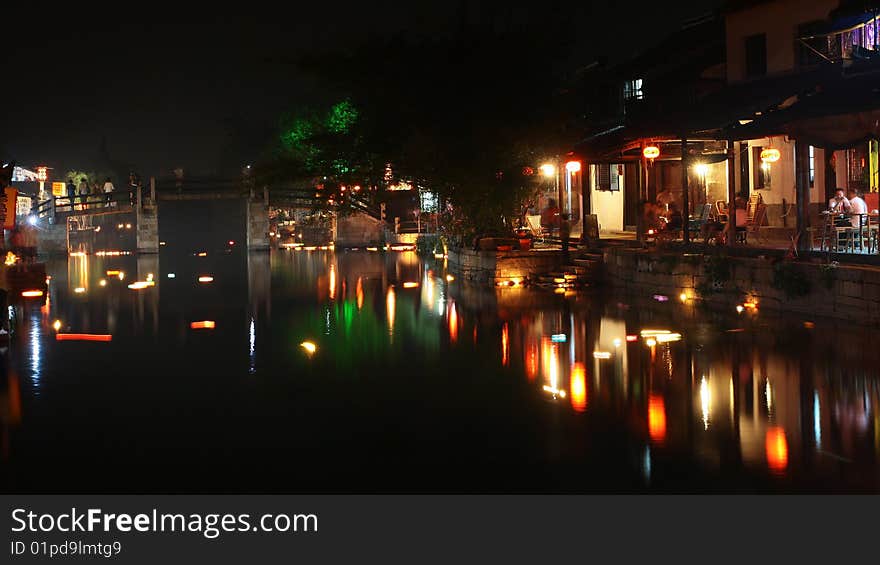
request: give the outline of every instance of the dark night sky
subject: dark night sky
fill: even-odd
[[[181,9],[129,4],[118,10],[56,9],[17,7],[6,9],[2,53],[4,80],[0,124],[0,156],[30,167],[42,162],[61,170],[106,167],[100,155],[102,137],[112,159],[133,165],[142,175],[163,175],[178,165],[194,174],[218,171],[222,162],[233,168],[250,160],[271,134],[281,112],[322,96],[317,86],[287,65],[267,62],[269,56],[293,57],[306,52],[356,44],[368,38],[390,35],[403,30],[415,34],[451,34],[458,27],[464,5],[468,21],[512,21],[523,26],[550,25],[563,19],[575,22],[579,59],[585,63],[600,55],[620,56],[637,48],[648,46],[686,19],[715,8],[721,0],[665,2],[635,11],[629,3],[551,2],[534,3],[532,8],[511,8],[507,2],[470,0],[430,3],[377,1],[346,7],[340,2],[326,2],[297,7],[295,12],[237,2],[235,10],[188,14]]]

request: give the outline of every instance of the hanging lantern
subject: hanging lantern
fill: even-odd
[[[648,145],[643,150],[643,156],[648,159],[652,160],[660,156],[660,151],[659,147],[652,145]]]
[[[778,149],[769,148],[761,151],[760,157],[763,163],[771,163],[776,162],[780,159],[781,155]]]

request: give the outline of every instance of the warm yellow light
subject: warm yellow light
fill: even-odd
[[[125,276],[125,274],[123,271],[119,271],[118,274],[119,281],[120,280],[124,280]]]
[[[765,442],[765,446],[768,465],[773,471],[783,471],[787,467],[788,459],[788,452],[786,436],[783,428],[776,426],[769,428],[766,433]]]
[[[687,293],[683,293],[685,292],[681,293],[679,297],[682,303],[683,302],[687,302],[688,298],[688,297]]]
[[[214,329],[216,325],[215,321],[209,320],[203,321],[197,321],[191,323],[191,329]]]
[[[136,290],[140,290],[148,287],[149,286],[147,282],[143,281],[138,281],[136,282],[128,285],[128,288],[131,289]]]
[[[657,341],[653,338],[650,338],[646,340],[646,344],[650,347],[653,347],[657,345]]]
[[[551,177],[555,175],[556,169],[554,165],[547,163],[549,164],[544,164],[540,166],[541,173],[547,177]]]
[[[616,348],[621,346],[622,342],[619,338],[616,338],[613,340],[613,344]]]
[[[642,337],[651,337],[664,334],[668,334],[672,333],[668,330],[661,330],[647,329],[640,332]]]
[[[74,290],[75,293],[83,293],[87,290],[83,287],[76,287]]]
[[[310,355],[311,355],[315,353],[317,348],[315,343],[314,343],[310,341],[305,341],[300,344],[300,346]]]
[[[585,412],[587,405],[586,372],[584,364],[576,361],[572,366],[570,378],[571,402],[575,411],[580,412]]]
[[[643,151],[644,157],[648,159],[654,159],[660,156],[660,151],[659,147],[655,146],[646,146]]]
[[[206,252],[200,252],[197,254],[199,257],[203,257],[207,256],[207,254]]]
[[[677,333],[672,333],[668,334],[662,334],[655,337],[656,342],[661,343],[666,343],[680,341],[681,339],[681,335]]]
[[[446,281],[448,282],[452,282],[456,279],[455,278],[453,275],[449,274],[446,277]]]
[[[39,290],[26,290],[21,293],[22,298],[23,297],[38,297],[43,296],[43,291]]]
[[[5,265],[10,266],[15,264],[19,259],[12,251],[8,252],[7,253],[5,261]]]
[[[53,324],[53,327],[56,332],[60,330],[61,326],[62,325],[60,320],[55,320]]]
[[[107,270],[106,273],[109,276],[118,276],[120,273],[120,271],[118,270]]]
[[[593,356],[597,359],[609,359],[611,358],[611,354],[610,352],[598,351],[594,351]]]
[[[662,396],[655,394],[650,394],[648,404],[648,422],[649,434],[652,441],[660,443],[664,443],[666,436],[666,422],[665,403]]]
[[[738,313],[742,313],[744,309],[742,305],[738,305],[736,306],[736,310]]]
[[[566,163],[566,170],[571,174],[578,173],[581,169],[581,163],[578,161],[570,161]]]
[[[548,385],[544,385],[543,390],[559,397],[564,398],[567,396],[565,390],[556,388]]]
[[[779,150],[772,148],[762,150],[760,157],[763,163],[771,163],[779,161],[781,154]]]
[[[201,276],[198,278],[198,282],[202,283],[206,283],[213,282],[214,279],[213,276]]]
[[[403,284],[403,288],[415,288],[419,286],[419,282],[404,282]]]
[[[99,284],[99,286],[103,287],[106,286],[107,283],[105,279],[100,279]]]
[[[695,164],[694,168],[697,174],[701,176],[705,176],[708,172],[709,168],[708,164],[700,163],[696,165]]]

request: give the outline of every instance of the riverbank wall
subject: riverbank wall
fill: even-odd
[[[861,324],[880,325],[880,268],[869,266],[786,260],[770,256],[747,257],[729,256],[722,253],[685,253],[616,247],[604,249],[604,283],[610,290],[650,297],[656,300],[700,301],[710,308],[734,310],[756,308],[846,320]]]
[[[507,251],[456,249],[449,248],[448,253],[448,263],[451,270],[463,279],[484,285],[521,285],[560,267],[563,261],[562,251],[556,250],[517,250]]]

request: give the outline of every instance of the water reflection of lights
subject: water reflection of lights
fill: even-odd
[[[60,320],[55,320],[53,324],[53,329],[57,332],[60,330],[62,325]]]
[[[610,352],[600,351],[593,351],[593,356],[595,359],[606,360],[611,358],[611,354]]]
[[[255,370],[255,322],[254,318],[251,318],[249,328],[249,372],[254,374]]]
[[[509,334],[508,325],[509,324],[505,323],[502,328],[501,342],[502,348],[502,365],[506,367],[509,363]]]
[[[112,335],[108,334],[95,334],[73,333],[59,333],[55,335],[57,341],[86,341],[107,342],[112,341]]]
[[[814,391],[813,400],[813,408],[814,430],[814,436],[817,447],[821,447],[821,415],[819,397],[817,391]]]
[[[409,289],[410,288],[416,288],[420,285],[419,284],[418,282],[413,282],[409,281],[403,283],[403,288]]]
[[[681,340],[681,335],[677,333],[671,333],[667,334],[661,334],[656,336],[655,339],[658,343],[665,343],[676,342]]]
[[[459,322],[455,303],[453,300],[449,300],[448,305],[448,313],[447,317],[450,340],[451,343],[456,343],[458,336]]]
[[[105,279],[100,279],[99,282],[99,286],[103,287],[106,286],[107,282]]]
[[[362,277],[358,277],[356,285],[356,296],[357,306],[358,310],[361,310],[364,302],[364,294],[362,282]]]
[[[534,381],[538,375],[539,361],[539,347],[537,343],[531,342],[526,345],[525,364],[526,374],[529,381]]]
[[[455,278],[453,275],[449,274],[447,275],[446,276],[446,281],[448,282],[452,282],[456,279]]]
[[[317,347],[315,343],[310,341],[303,341],[300,345],[309,356],[313,355],[316,351]]]
[[[76,287],[74,290],[74,292],[78,294],[85,293],[86,291],[87,290],[83,287]]]
[[[707,430],[709,425],[710,410],[711,402],[711,392],[708,385],[707,379],[704,375],[701,379],[700,388],[700,394],[702,418],[704,429]]]
[[[653,338],[648,338],[646,341],[646,345],[649,347],[654,347],[657,345],[657,341]]]
[[[329,296],[330,300],[335,300],[336,294],[336,274],[335,265],[331,264],[329,270]]]
[[[389,334],[393,334],[396,310],[396,297],[393,285],[388,287],[388,290],[386,296],[386,311],[388,323]]]
[[[542,338],[542,353],[543,375],[548,384],[544,389],[550,391],[557,391],[559,382],[559,344],[547,338]]]
[[[661,443],[665,441],[667,431],[666,422],[665,402],[663,397],[657,394],[650,394],[648,402],[648,420],[649,434],[652,441]]]
[[[190,324],[191,329],[215,329],[216,325],[215,321],[206,320],[204,321],[195,321]]]
[[[552,386],[544,385],[543,390],[552,394],[559,397],[564,398],[566,397],[566,393],[564,389],[558,389]]]
[[[198,277],[198,282],[203,283],[208,283],[213,282],[214,279],[213,276],[202,276]]]
[[[777,472],[786,470],[788,460],[788,452],[787,441],[784,429],[778,426],[774,426],[767,429],[765,442],[767,462],[770,469]]]
[[[28,298],[33,297],[40,297],[44,294],[42,290],[26,290],[21,292],[21,296],[24,297]]]
[[[584,363],[577,362],[572,366],[570,380],[571,403],[574,410],[578,412],[585,412],[587,405],[586,372]]]
[[[772,413],[773,409],[772,388],[769,379],[768,379],[765,386],[765,396],[768,413]]]
[[[30,333],[31,357],[31,364],[32,380],[35,387],[38,387],[41,379],[41,373],[42,351],[41,344],[42,336],[40,324],[32,320]]]

